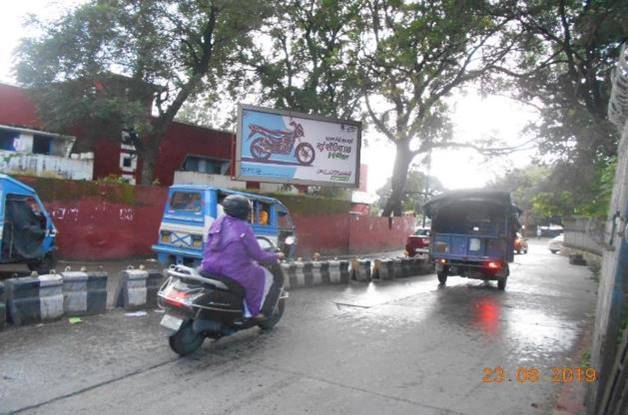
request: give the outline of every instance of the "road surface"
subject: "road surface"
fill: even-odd
[[[495,284],[450,277],[445,287],[439,287],[434,275],[367,285],[354,283],[347,287],[327,287],[293,290],[283,319],[273,332],[265,334],[255,328],[215,342],[206,341],[199,352],[182,359],[172,353],[158,326],[161,314],[150,309],[146,316],[127,316],[122,310],[84,318],[81,324],[70,325],[68,320],[33,327],[9,328],[0,333],[0,413],[54,414],[185,413],[222,414],[347,414],[551,414],[563,385],[550,382],[552,368],[575,367],[580,364],[579,349],[594,310],[596,285],[586,267],[569,266],[567,258],[550,254],[543,244],[531,242],[529,255],[516,256],[505,293],[498,290]],[[537,384],[517,383],[517,368],[539,369],[544,376]],[[485,368],[502,367],[507,378],[500,384],[482,382]]]

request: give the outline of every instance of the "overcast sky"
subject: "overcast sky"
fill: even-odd
[[[530,109],[502,97],[490,97],[484,100],[472,91],[464,95],[456,96],[456,108],[452,118],[455,126],[455,141],[462,141],[489,136],[499,137],[510,145],[515,146],[525,141],[521,134],[521,130],[529,120],[534,119],[535,115]],[[480,187],[507,168],[526,166],[534,152],[528,151],[519,152],[488,162],[472,150],[440,150],[433,153],[432,172],[448,189]],[[34,0],[0,0],[0,78],[0,82],[16,84],[12,71],[12,52],[19,42],[18,40],[29,33],[21,26],[24,19],[29,12],[47,19],[57,17],[63,10],[82,2],[82,0],[58,0],[54,1]],[[369,191],[373,192],[384,183],[391,174],[394,160],[394,150],[392,145],[387,142],[371,127],[364,136],[369,145],[363,149],[363,161],[369,165]]]

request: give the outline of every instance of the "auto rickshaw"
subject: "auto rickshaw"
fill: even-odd
[[[444,285],[448,276],[458,275],[462,277],[485,280],[497,280],[499,290],[505,289],[509,272],[508,264],[514,260],[514,240],[520,227],[518,219],[521,210],[512,204],[509,192],[486,190],[462,190],[444,193],[431,199],[424,207],[426,215],[432,219],[432,243],[430,249],[430,258],[434,262],[439,282]]]
[[[188,266],[200,266],[209,229],[214,220],[223,214],[220,202],[229,194],[239,194],[248,198],[252,203],[251,225],[260,245],[264,249],[270,246],[278,247],[289,258],[294,257],[296,246],[295,228],[287,207],[277,199],[257,194],[240,192],[234,190],[202,185],[174,185],[170,187],[159,232],[157,244],[152,246],[153,251],[157,253],[158,260],[165,265],[180,264]]]
[[[0,174],[0,263],[25,263],[30,269],[43,273],[49,272],[56,264],[56,251],[55,240],[57,232],[50,216],[34,190],[30,187],[4,174]]]

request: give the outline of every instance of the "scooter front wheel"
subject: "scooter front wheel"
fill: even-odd
[[[257,324],[262,330],[271,330],[280,320],[283,314],[285,309],[286,299],[284,298],[279,300],[277,306],[273,312],[273,314],[263,321]]]
[[[192,322],[190,321],[184,323],[176,333],[169,337],[169,345],[174,352],[182,356],[190,354],[197,350],[202,344],[205,338],[199,334],[198,334],[193,331]]]

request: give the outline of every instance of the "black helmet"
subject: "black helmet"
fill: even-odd
[[[227,196],[223,201],[222,205],[226,214],[233,217],[243,220],[248,220],[251,210],[250,203],[249,199],[244,196],[235,194]]]

